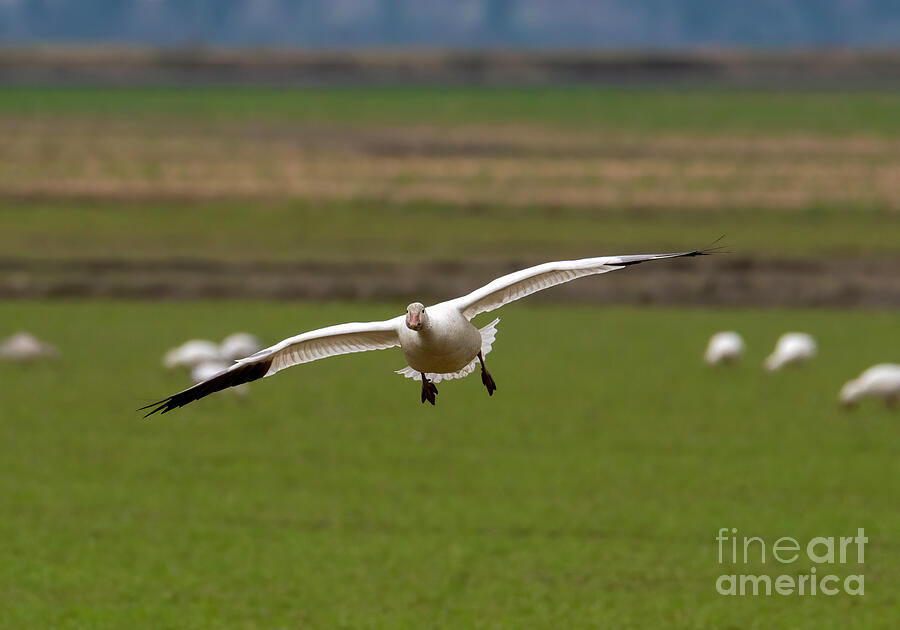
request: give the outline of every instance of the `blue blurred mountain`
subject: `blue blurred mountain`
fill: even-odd
[[[838,47],[879,48],[900,46],[900,0],[128,0],[0,0],[0,43],[102,43],[177,46],[197,45],[330,48],[423,46],[465,48],[647,48],[660,49],[732,46],[758,48]]]

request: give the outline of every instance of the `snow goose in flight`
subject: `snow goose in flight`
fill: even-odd
[[[480,330],[469,321],[474,317],[541,290],[585,276],[604,273],[648,261],[704,255],[713,251],[707,249],[678,253],[612,256],[545,263],[503,276],[465,296],[428,306],[416,301],[407,307],[406,313],[385,321],[340,324],[303,333],[237,361],[226,370],[190,388],[142,408],[149,409],[147,416],[157,412],[165,413],[218,391],[272,375],[288,367],[338,355],[400,346],[408,366],[397,373],[421,381],[421,401],[433,404],[438,391],[435,383],[443,379],[462,378],[481,366],[481,381],[491,396],[497,386],[486,368],[484,357],[490,349],[496,333],[497,319]]]
[[[738,362],[743,355],[745,348],[744,340],[738,332],[730,331],[722,331],[714,334],[709,341],[704,358],[706,363],[710,365],[731,364]]]
[[[895,407],[900,399],[900,364],[879,364],[865,370],[857,378],[847,382],[843,387],[840,393],[840,403],[846,408],[852,408],[863,398],[869,397],[882,399],[888,407]]]
[[[817,345],[813,337],[807,333],[789,332],[784,334],[779,338],[773,351],[765,360],[764,366],[767,371],[776,371],[788,365],[805,363],[817,355]]]

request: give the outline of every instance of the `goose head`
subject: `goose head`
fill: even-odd
[[[850,410],[855,408],[860,397],[860,389],[856,380],[851,380],[844,385],[840,393],[839,399],[839,403],[842,408],[846,410]]]
[[[407,307],[406,320],[406,324],[409,329],[416,331],[420,330],[427,322],[427,316],[425,306],[418,302],[414,302]]]

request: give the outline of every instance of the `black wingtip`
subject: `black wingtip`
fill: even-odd
[[[136,411],[141,411],[152,408],[149,412],[142,416],[145,419],[154,414],[158,412],[163,414],[170,410],[167,406],[171,403],[171,397],[162,401],[157,402],[140,408]]]
[[[174,408],[170,406],[174,397],[169,397],[164,400],[158,401],[137,409],[137,411],[143,411],[149,409],[151,410],[142,417],[145,419],[156,413],[164,414]]]
[[[625,256],[620,256],[618,261],[612,264],[616,267],[623,267],[640,264],[646,262],[687,257],[705,256],[715,254],[724,253],[723,246],[715,245],[723,239],[725,235],[723,234],[707,246],[702,248],[690,251],[664,254],[633,255]]]
[[[723,234],[708,245],[702,248],[688,252],[679,255],[679,257],[692,257],[728,253],[733,253],[725,249],[725,245],[716,245],[724,239],[725,235]]]
[[[725,238],[725,234],[722,234],[706,246],[689,254],[694,256],[701,255],[708,255],[730,253],[734,253],[725,249],[726,245],[717,245]]]
[[[253,381],[262,378],[267,374],[272,362],[271,358],[267,360],[255,363],[239,363],[211,378],[183,391],[140,408],[138,411],[151,410],[142,417],[147,418],[156,413],[164,414],[175,409],[182,407],[194,401],[224,389]]]

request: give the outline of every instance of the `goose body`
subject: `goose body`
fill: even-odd
[[[217,344],[208,340],[192,339],[170,350],[164,355],[163,362],[164,367],[168,369],[185,368],[191,369],[196,366],[201,364],[220,360],[220,350]]]
[[[709,342],[704,357],[705,362],[710,365],[730,364],[738,362],[743,355],[745,348],[744,340],[737,332],[731,331],[724,331],[713,334]]]
[[[192,369],[202,364],[213,364],[217,362],[225,362],[226,369],[234,361],[251,355],[259,351],[262,347],[257,338],[251,334],[239,332],[228,336],[219,345],[212,341],[201,339],[192,339],[170,350],[164,355],[163,364],[166,369],[187,368]]]
[[[306,332],[238,360],[227,368],[190,388],[145,407],[150,415],[157,412],[165,413],[218,391],[272,375],[288,367],[331,356],[400,346],[408,365],[397,373],[422,381],[421,401],[434,403],[437,392],[435,382],[469,375],[480,363],[482,383],[491,396],[497,387],[485,366],[484,357],[491,350],[496,334],[497,319],[480,330],[470,322],[474,317],[541,290],[585,276],[605,273],[648,261],[705,255],[710,251],[695,250],[688,252],[601,257],[545,263],[500,277],[467,295],[427,307],[417,301],[409,305],[405,314],[383,321],[346,323]]]
[[[22,362],[28,362],[41,359],[52,358],[56,358],[59,353],[57,348],[40,340],[29,333],[21,332],[13,335],[0,343],[0,359],[9,361]]]
[[[263,346],[255,336],[251,334],[243,332],[237,332],[226,337],[219,346],[219,354],[222,359],[227,362],[235,361],[251,355],[261,350]]]
[[[776,371],[788,365],[804,364],[817,355],[817,345],[815,339],[808,333],[790,332],[784,334],[779,338],[773,351],[765,360],[764,367],[769,371]]]
[[[895,406],[900,400],[900,364],[886,364],[874,365],[862,372],[857,378],[847,382],[843,387],[840,393],[840,403],[846,407],[854,407],[862,398],[874,398],[881,399],[889,406]]]
[[[409,366],[420,373],[447,374],[458,372],[470,363],[481,349],[482,341],[481,333],[458,309],[447,303],[427,308],[428,321],[418,330],[412,330],[405,326],[400,326],[398,330],[401,349]]]

